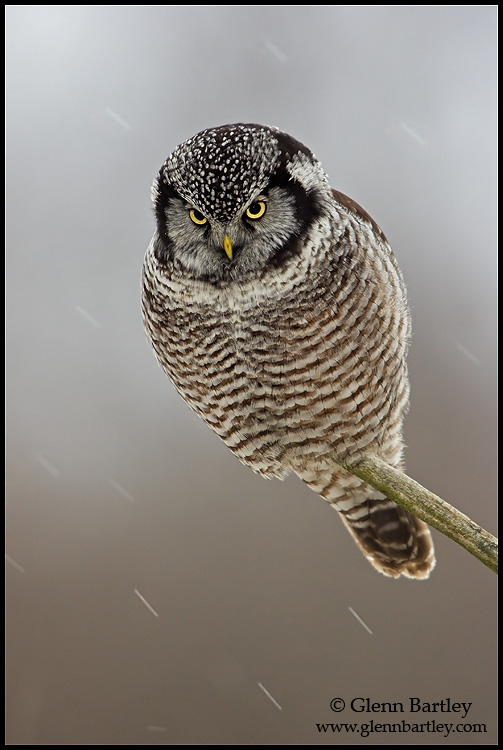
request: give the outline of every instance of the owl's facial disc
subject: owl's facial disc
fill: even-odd
[[[158,224],[157,258],[161,261],[170,260],[197,279],[217,282],[237,280],[270,273],[303,251],[303,238],[311,225],[319,219],[321,204],[327,200],[329,186],[320,164],[306,147],[281,131],[263,126],[238,124],[211,129],[198,134],[176,148],[163,165],[153,186],[153,198]]]
[[[170,259],[186,272],[201,280],[217,282],[239,280],[261,275],[268,269],[272,272],[299,252],[302,245],[302,238],[310,222],[317,218],[316,201],[306,193],[300,185],[291,179],[287,184],[273,185],[250,199],[247,205],[228,221],[221,221],[210,215],[206,217],[200,209],[189,203],[171,189],[164,188],[165,208],[159,203],[157,256],[161,262]]]

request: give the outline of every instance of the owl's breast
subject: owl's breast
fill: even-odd
[[[148,279],[144,307],[146,328],[160,363],[185,401],[198,413],[240,459],[256,471],[269,476],[280,476],[288,471],[297,456],[324,456],[336,450],[346,453],[381,439],[391,419],[397,421],[406,404],[408,388],[405,366],[405,346],[399,307],[381,303],[374,290],[363,277],[358,283],[341,285],[318,283],[315,288],[293,286],[276,294],[266,294],[256,286],[209,289],[171,280],[155,286],[155,294],[149,297]]]

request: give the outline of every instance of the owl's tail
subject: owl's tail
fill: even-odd
[[[403,575],[410,578],[424,579],[428,577],[435,565],[434,547],[428,526],[401,507],[385,498],[383,499],[368,499],[346,512],[339,511],[346,526],[365,556],[375,568],[385,575],[392,577]]]
[[[427,525],[374,489],[363,483],[356,477],[340,469],[343,474],[327,476],[308,476],[307,473],[298,472],[302,479],[316,492],[327,500],[340,514],[344,523],[364,555],[378,571],[387,576],[396,578],[401,575],[417,579],[427,579],[436,564],[433,542]]]

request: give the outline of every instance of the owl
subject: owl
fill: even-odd
[[[320,163],[306,146],[275,127],[239,123],[204,130],[177,147],[163,164],[151,188],[157,227],[145,256],[142,278],[142,307],[146,332],[158,361],[185,402],[210,426],[239,460],[264,477],[282,478],[293,472],[337,511],[362,553],[379,572],[392,577],[427,578],[436,561],[429,527],[341,466],[371,453],[397,468],[403,468],[403,421],[410,399],[406,359],[410,333],[410,318],[402,275],[386,238],[376,222],[353,200],[332,188]]]

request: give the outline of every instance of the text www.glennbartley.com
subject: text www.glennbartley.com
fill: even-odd
[[[404,720],[391,723],[378,722],[372,719],[368,722],[356,723],[316,723],[318,733],[358,733],[363,739],[374,733],[437,733],[445,738],[452,733],[486,733],[487,729],[485,723],[453,723],[439,722],[435,720],[419,723],[408,722]]]

